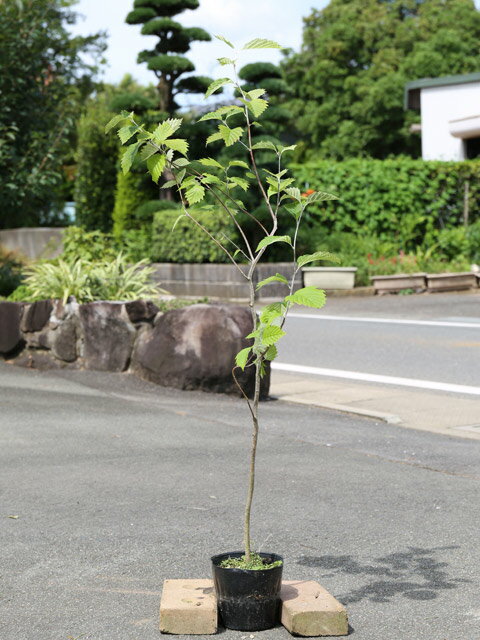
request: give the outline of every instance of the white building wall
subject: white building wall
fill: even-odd
[[[422,157],[426,160],[465,160],[464,145],[462,140],[451,135],[449,131],[449,124],[450,120],[472,116],[480,114],[480,82],[426,88],[422,88],[420,97],[421,105],[422,149]]]

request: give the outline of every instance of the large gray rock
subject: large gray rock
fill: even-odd
[[[130,321],[134,323],[147,322],[152,322],[159,310],[159,309],[151,300],[136,300],[125,303],[125,308]]]
[[[129,364],[134,340],[137,332],[129,319],[125,309],[125,304],[120,302],[94,302],[80,305],[78,309],[81,335],[83,340],[82,355],[85,368],[95,370],[120,372],[126,370]]]
[[[24,332],[38,332],[42,330],[49,320],[53,307],[52,300],[41,300],[28,305],[27,306],[23,315],[21,326],[21,330]]]
[[[232,376],[235,355],[251,342],[244,337],[252,331],[252,319],[249,309],[237,306],[197,304],[181,309],[169,311],[156,319],[154,327],[145,327],[138,336],[132,358],[132,370],[142,377],[162,385],[183,389],[199,389],[207,391],[241,394]],[[253,367],[242,373],[240,369],[236,370],[237,378],[248,395],[252,396],[254,385]],[[262,397],[268,396],[269,371],[262,382]]]
[[[0,302],[0,355],[6,356],[21,347],[23,340],[20,327],[24,303],[10,302]]]

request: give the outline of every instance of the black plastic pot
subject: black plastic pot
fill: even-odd
[[[280,593],[283,564],[283,558],[279,555],[268,553],[259,554],[266,562],[270,563],[280,560],[282,565],[270,569],[260,570],[250,570],[231,568],[223,568],[219,566],[222,561],[230,557],[235,558],[243,556],[245,552],[233,552],[216,555],[212,557],[213,576],[219,612],[223,623],[226,628],[245,631],[259,631],[274,627],[279,620],[280,602]]]

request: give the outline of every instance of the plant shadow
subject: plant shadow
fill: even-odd
[[[338,596],[340,601],[346,605],[359,602],[366,599],[375,602],[386,603],[396,596],[401,596],[418,601],[426,601],[435,599],[444,591],[454,589],[470,580],[452,577],[448,573],[448,564],[445,560],[446,552],[460,548],[456,546],[445,546],[428,549],[410,547],[405,551],[393,553],[373,559],[368,565],[358,561],[351,555],[302,556],[296,564],[304,566],[332,571],[330,575],[341,574],[355,575],[371,579],[367,584]],[[436,557],[440,552],[444,555],[441,560]]]

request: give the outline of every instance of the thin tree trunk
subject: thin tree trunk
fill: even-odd
[[[251,509],[253,497],[255,481],[255,468],[257,444],[259,428],[258,419],[258,409],[260,396],[261,380],[261,360],[257,359],[255,366],[255,383],[253,405],[251,409],[252,421],[252,435],[248,486],[245,510],[244,527],[244,545],[246,562],[249,562],[251,558],[251,544],[250,529]],[[253,281],[253,274],[249,273],[250,296],[249,305],[251,310],[253,331],[256,327],[257,319],[255,305],[255,287]]]

